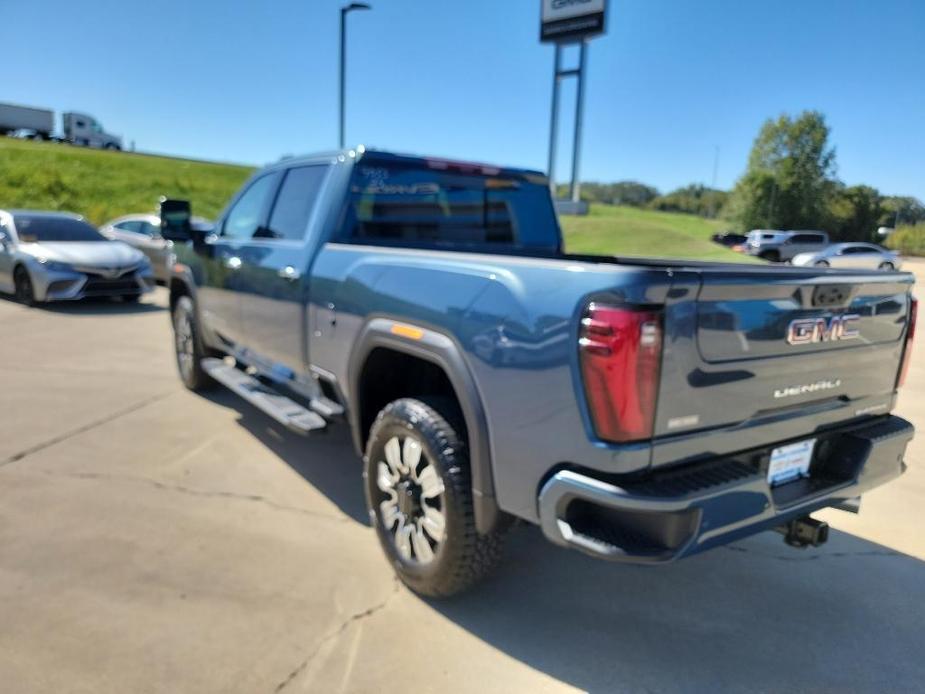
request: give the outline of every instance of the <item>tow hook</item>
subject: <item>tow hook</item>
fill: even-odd
[[[803,549],[809,546],[818,547],[822,545],[828,540],[829,528],[828,523],[805,516],[791,521],[785,525],[775,527],[776,531],[784,535],[784,542],[792,547]]]

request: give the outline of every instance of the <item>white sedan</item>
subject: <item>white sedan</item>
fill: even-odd
[[[898,252],[885,249],[876,245],[864,243],[840,243],[831,245],[820,251],[809,253],[798,254],[792,260],[792,264],[798,266],[808,266],[863,269],[877,269],[885,271],[898,270],[902,264]]]

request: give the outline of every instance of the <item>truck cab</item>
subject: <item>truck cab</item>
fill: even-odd
[[[63,127],[65,139],[74,144],[85,146],[116,150],[122,150],[122,138],[106,132],[100,123],[90,115],[74,112],[65,112],[63,116]]]

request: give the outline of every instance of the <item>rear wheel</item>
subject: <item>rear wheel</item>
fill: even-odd
[[[891,262],[885,261],[878,266],[881,271],[891,271],[895,270],[895,265]]]
[[[190,390],[197,391],[209,388],[215,383],[202,368],[201,362],[205,355],[197,322],[194,304],[189,296],[180,296],[175,304],[172,315],[175,341],[175,351],[179,374],[185,386]]]
[[[831,264],[827,261],[823,260],[819,260],[814,263],[814,266],[819,267],[829,267],[830,265]]]
[[[133,303],[131,304],[137,303],[140,301],[142,294],[129,294],[127,295],[122,295],[121,300],[125,303]]]
[[[779,252],[775,251],[764,251],[759,254],[759,258],[760,258],[768,262],[773,262],[775,263],[780,261],[780,256]]]
[[[16,269],[14,276],[14,282],[15,296],[18,302],[28,306],[34,306],[36,302],[35,299],[33,285],[27,270],[21,266]]]
[[[419,594],[436,597],[446,597],[466,590],[490,573],[500,560],[503,538],[502,534],[481,535],[476,531],[468,459],[460,424],[450,424],[457,419],[452,402],[440,400],[429,402],[408,398],[394,401],[381,411],[372,427],[364,461],[364,476],[368,511],[382,547],[402,582]]]

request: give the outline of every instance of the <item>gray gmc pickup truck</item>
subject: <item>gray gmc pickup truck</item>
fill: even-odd
[[[826,540],[827,526],[808,515],[830,505],[856,511],[859,495],[900,475],[913,427],[891,413],[909,359],[916,309],[910,274],[566,255],[545,176],[535,172],[360,149],[281,161],[256,173],[231,201],[212,232],[191,230],[182,212],[162,215],[165,236],[174,240],[169,289],[179,373],[189,389],[224,384],[291,430],[309,435],[345,418],[362,464],[369,515],[387,557],[405,584],[424,595],[445,596],[464,590],[497,564],[504,532],[515,518],[539,525],[548,540],[604,559],[645,564],[665,563],[772,528],[794,546],[818,545]]]

